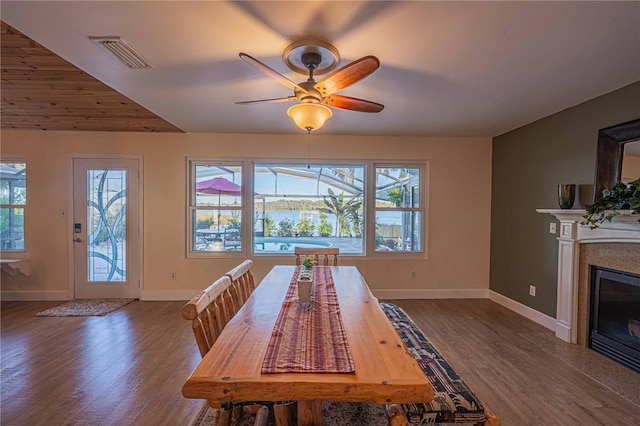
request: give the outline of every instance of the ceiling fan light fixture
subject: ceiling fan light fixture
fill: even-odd
[[[332,115],[332,111],[328,107],[315,103],[301,103],[293,106],[287,110],[287,114],[300,129],[308,131],[319,130]]]
[[[301,38],[290,43],[283,51],[282,57],[286,65],[293,71],[307,76],[309,70],[302,58],[305,54],[310,53],[318,55],[318,59],[314,69],[316,74],[324,74],[334,69],[340,63],[340,55],[337,49],[329,42],[316,38]]]

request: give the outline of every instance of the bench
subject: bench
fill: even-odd
[[[380,305],[410,353],[414,356],[434,387],[434,398],[432,402],[405,404],[394,404],[386,406],[389,424],[395,426],[405,425],[441,423],[447,424],[458,423],[491,426],[499,426],[500,422],[482,403],[473,393],[402,309],[392,303],[381,303]]]

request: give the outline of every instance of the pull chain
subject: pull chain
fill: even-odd
[[[307,136],[307,169],[310,169],[310,138],[311,128],[307,128],[308,135]]]

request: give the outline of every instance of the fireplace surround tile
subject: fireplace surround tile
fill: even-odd
[[[591,243],[591,244],[580,244],[580,254],[578,292],[577,343],[584,346],[588,346],[589,324],[589,315],[591,298],[590,279],[590,266],[597,266],[631,273],[640,274],[640,244],[628,243]]]

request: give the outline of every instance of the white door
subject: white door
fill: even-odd
[[[95,298],[139,298],[140,292],[141,238],[140,233],[141,221],[139,173],[139,159],[121,158],[74,158],[73,163],[74,185],[74,225],[72,233],[74,252],[74,299]]]

